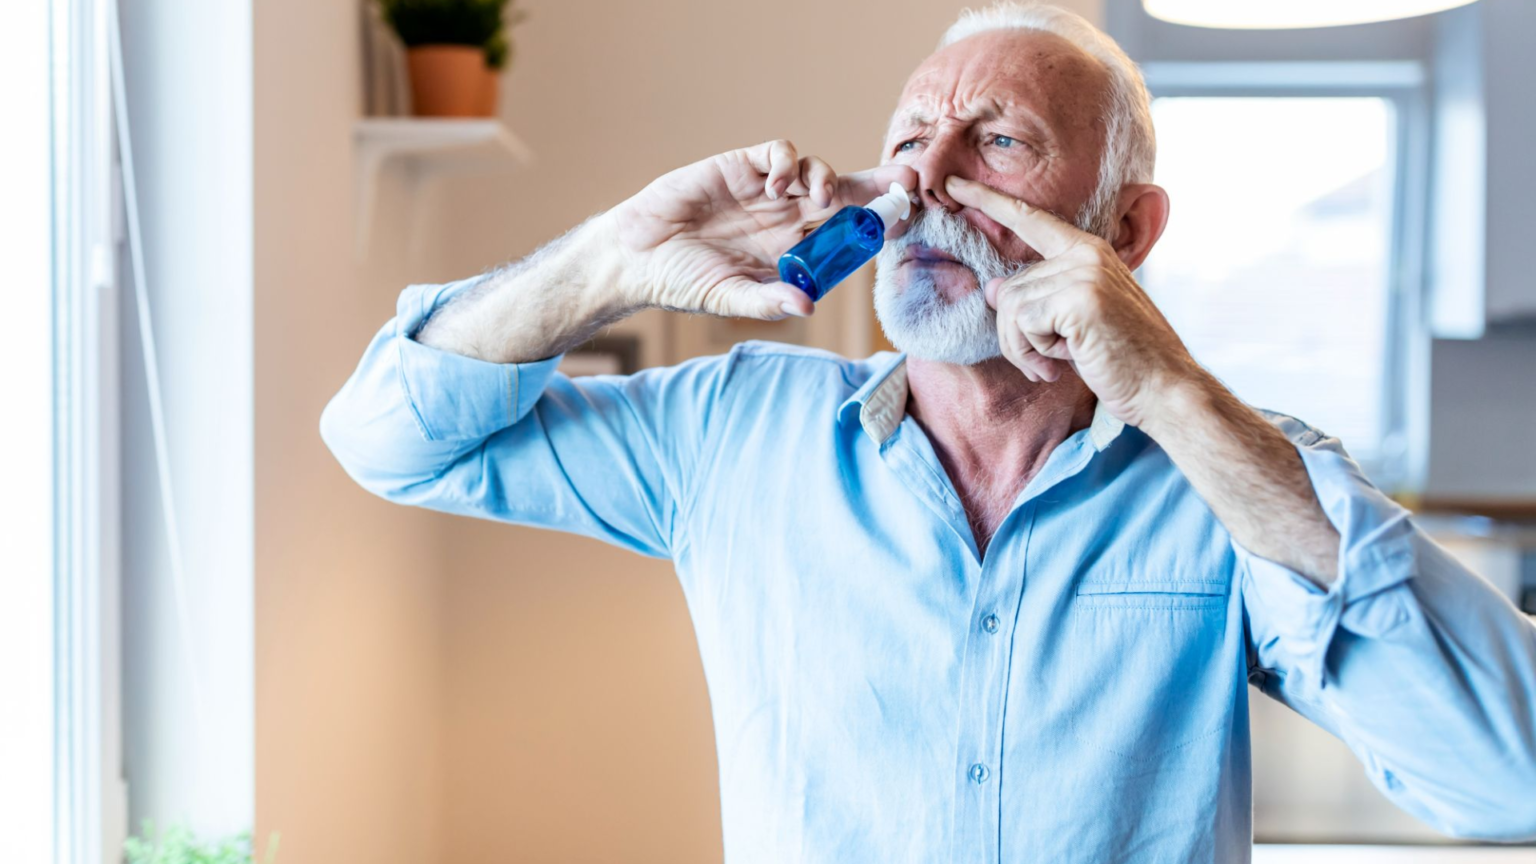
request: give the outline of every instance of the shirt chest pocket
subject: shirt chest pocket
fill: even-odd
[[[1073,667],[1071,726],[1080,746],[1121,762],[1137,764],[1161,760],[1229,727],[1234,699],[1232,669],[1242,666],[1230,657],[1228,629],[1230,586],[1225,581],[1100,577],[1078,583],[1070,612],[1071,663]]]

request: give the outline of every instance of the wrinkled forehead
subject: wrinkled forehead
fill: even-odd
[[[1110,75],[1102,63],[1063,37],[1042,31],[1005,29],[978,33],[940,49],[922,62],[906,82],[891,122],[893,128],[909,122],[932,123],[944,118],[973,119],[990,114],[1012,114],[1041,124],[1062,137],[1090,130],[1097,124],[1106,101]]]

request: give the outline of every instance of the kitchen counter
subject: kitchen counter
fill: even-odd
[[[1536,847],[1458,846],[1378,846],[1356,845],[1255,845],[1252,864],[1536,864]]]

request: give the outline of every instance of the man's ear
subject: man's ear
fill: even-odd
[[[1128,184],[1121,189],[1117,204],[1120,215],[1117,233],[1113,245],[1118,256],[1132,271],[1141,266],[1162,234],[1168,222],[1170,203],[1165,189],[1153,184]]]

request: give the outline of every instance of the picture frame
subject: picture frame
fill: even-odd
[[[637,372],[640,367],[640,341],[638,336],[631,334],[607,334],[594,337],[565,353],[557,369],[570,377],[581,377],[606,374],[628,375]]]

